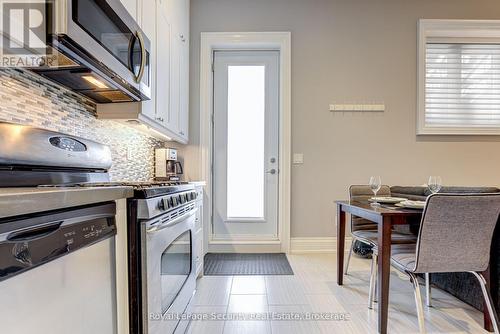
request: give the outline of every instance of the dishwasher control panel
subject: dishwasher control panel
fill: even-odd
[[[93,207],[75,210],[75,214],[79,212],[83,216],[68,216],[71,212],[58,213],[48,216],[36,217],[7,223],[15,228],[0,233],[0,281],[4,280],[70,253],[116,235],[116,229],[114,213],[116,208],[114,202],[97,207],[99,211]]]

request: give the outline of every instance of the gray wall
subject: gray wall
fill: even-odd
[[[191,143],[185,154],[190,164],[187,168],[191,179],[199,178],[199,168],[197,163],[199,135],[199,65],[200,31],[292,31],[292,151],[304,153],[305,164],[292,167],[292,237],[325,237],[335,235],[333,200],[346,198],[348,184],[366,183],[372,174],[381,175],[383,182],[390,184],[424,184],[430,174],[441,175],[445,184],[478,185],[500,185],[500,137],[416,137],[416,51],[417,19],[422,18],[500,19],[500,2],[496,0],[215,0],[191,0]],[[383,101],[388,109],[383,113],[330,113],[327,106],[331,103],[367,103]]]

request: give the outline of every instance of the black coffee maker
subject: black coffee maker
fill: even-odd
[[[161,148],[161,149],[155,149],[156,171],[155,179],[159,180],[180,181],[183,173],[183,170],[181,162],[177,160],[177,149],[173,148]]]

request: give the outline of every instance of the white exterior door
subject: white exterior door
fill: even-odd
[[[213,170],[214,190],[212,239],[217,240],[278,240],[279,120],[279,51],[214,51],[214,97]]]

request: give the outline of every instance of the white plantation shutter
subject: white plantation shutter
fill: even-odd
[[[458,129],[481,129],[500,130],[500,44],[485,44],[431,43],[427,42],[425,54],[425,91],[424,124],[425,128]]]

